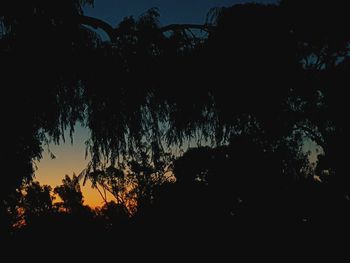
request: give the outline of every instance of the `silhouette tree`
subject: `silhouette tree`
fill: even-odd
[[[23,188],[24,194],[21,201],[24,212],[24,219],[26,224],[29,225],[33,224],[38,226],[42,221],[46,221],[54,213],[54,209],[53,202],[54,198],[51,194],[51,187],[47,185],[41,186],[39,182],[32,182]]]
[[[111,202],[106,203],[102,208],[98,210],[98,214],[102,219],[104,222],[105,227],[109,230],[113,229],[113,227],[116,232],[121,231],[122,231],[121,228],[125,227],[126,223],[130,220],[130,216],[128,212],[126,211],[124,206],[113,201],[109,201]]]
[[[65,177],[62,181],[62,185],[58,186],[54,188],[53,192],[59,196],[62,201],[62,203],[58,203],[58,206],[63,208],[66,212],[71,213],[76,213],[83,208],[83,194],[82,194],[79,182],[79,179],[74,173],[72,178],[70,178],[67,174]]]
[[[303,105],[299,109],[300,122],[307,125],[306,132],[322,148],[324,156],[319,164],[319,170],[324,169],[330,173],[324,181],[331,182],[335,195],[341,195],[344,201],[349,192],[349,185],[345,157],[339,150],[347,147],[347,125],[341,117],[346,110],[346,97],[344,93],[347,77],[349,54],[349,30],[346,26],[348,19],[343,1],[335,1],[331,3],[311,1],[307,3],[300,1],[282,1],[281,6],[282,11],[288,19],[289,24],[297,43],[297,54],[303,70],[303,75],[298,78],[299,85],[295,89],[295,96]],[[295,18],[298,13],[298,19]]]
[[[87,145],[93,160],[83,175],[92,180],[94,187],[102,186],[101,195],[109,206],[124,210],[124,214],[137,214],[142,220],[142,210],[148,210],[159,216],[157,222],[174,222],[171,217],[195,227],[209,222],[210,214],[229,221],[237,213],[250,222],[272,223],[275,217],[290,218],[291,210],[300,221],[312,218],[331,218],[333,204],[337,204],[341,215],[346,214],[350,192],[346,158],[338,149],[347,148],[346,97],[345,91],[348,82],[350,35],[344,1],[337,0],[327,3],[285,0],[275,5],[247,4],[214,10],[211,23],[203,25],[171,25],[160,27],[158,9],[151,9],[138,18],[127,17],[116,28],[98,19],[84,16],[82,6],[93,1],[66,0],[48,4],[44,1],[2,1],[0,5],[0,48],[3,96],[9,103],[0,105],[0,117],[5,125],[2,134],[4,141],[0,151],[0,157],[5,176],[0,191],[1,217],[6,219],[9,195],[24,183],[28,183],[23,200],[25,220],[30,224],[40,217],[44,218],[54,211],[49,187],[31,181],[34,172],[33,161],[40,159],[43,147],[51,142],[60,143],[67,128],[73,133],[75,123],[82,122],[92,133]],[[67,178],[56,190],[63,200],[63,205],[70,214],[83,204],[77,177]],[[165,172],[171,166],[162,155],[173,146],[181,146],[188,142],[214,146],[190,150],[175,162],[176,184],[170,184]],[[316,168],[322,182],[315,182],[303,147],[307,139],[313,141],[323,149]],[[110,36],[110,41],[104,42],[92,28],[101,28]],[[114,194],[117,206],[108,202],[105,191]],[[290,210],[277,208],[285,205],[300,208]],[[323,213],[321,204],[325,204],[327,213]],[[337,14],[334,20],[328,14]],[[3,225],[11,225],[7,219]],[[205,37],[199,36],[203,30]]]
[[[171,162],[173,158],[171,154],[165,153],[162,151],[158,152],[155,156],[151,156],[152,151],[146,147],[142,147],[137,154],[132,155],[126,163],[123,163],[116,167],[111,165],[102,165],[97,169],[93,167],[93,163],[87,169],[83,171],[80,177],[85,177],[85,180],[90,179],[104,201],[107,208],[110,203],[107,199],[107,191],[114,197],[119,208],[123,207],[125,214],[133,215],[137,212],[147,210],[153,201],[155,192],[162,184],[172,181],[171,170]]]
[[[15,229],[20,228],[24,223],[23,212],[21,204],[21,198],[22,194],[20,190],[17,190],[8,196],[6,200],[1,200],[2,202],[1,207],[5,208],[0,210],[1,213],[0,218],[1,226],[3,226],[2,231],[2,233],[1,242],[9,240],[11,236],[13,236]]]
[[[97,38],[88,30],[75,21],[75,17],[82,13],[81,4],[92,1],[67,1],[48,4],[43,1],[29,1],[25,3],[4,0],[0,5],[0,22],[1,26],[0,43],[2,91],[2,97],[8,101],[6,106],[3,102],[0,107],[0,116],[6,127],[1,132],[1,136],[6,139],[0,152],[1,165],[4,169],[4,175],[11,172],[12,176],[4,176],[1,186],[0,199],[4,201],[14,189],[20,187],[24,181],[31,180],[34,172],[33,161],[41,158],[42,147],[52,139],[57,142],[67,126],[73,127],[76,121],[80,119],[84,110],[80,102],[80,89],[79,80],[76,76],[74,68],[79,67],[75,62],[79,61],[78,54],[73,50],[96,45]],[[5,209],[2,205],[1,209]]]

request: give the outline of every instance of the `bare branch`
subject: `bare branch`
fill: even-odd
[[[89,26],[95,29],[101,29],[107,34],[110,39],[111,42],[115,42],[117,39],[117,35],[116,31],[111,25],[104,21],[103,20],[87,16],[79,16],[79,21],[81,24]],[[172,24],[159,28],[159,32],[164,33],[170,31],[182,31],[186,30],[197,29],[208,32],[208,33],[212,31],[215,27],[211,25],[205,24]]]
[[[215,27],[210,25],[204,24],[171,24],[160,28],[160,30],[163,34],[164,33],[168,31],[173,31],[186,30],[197,29],[208,32],[208,33],[212,31]]]
[[[80,16],[79,19],[79,21],[81,24],[89,26],[95,29],[102,29],[109,37],[111,42],[115,42],[116,40],[116,32],[114,28],[111,25],[104,21],[103,20],[87,16]]]
[[[305,126],[297,125],[296,128],[301,130],[307,133],[311,138],[314,141],[320,146],[321,146],[324,150],[326,146],[324,141],[322,137],[310,128]]]
[[[97,183],[96,186],[96,190],[97,188],[98,192],[105,203],[107,205],[108,204],[108,200],[107,200],[106,196],[104,196],[98,187]],[[103,186],[102,187],[104,190]]]

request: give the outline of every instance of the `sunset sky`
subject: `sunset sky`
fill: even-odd
[[[249,2],[253,1],[225,0],[132,0],[95,0],[95,4],[94,8],[87,8],[85,11],[87,15],[99,18],[104,20],[115,26],[121,21],[123,17],[133,15],[136,17],[152,7],[158,7],[161,15],[161,24],[164,25],[174,23],[204,23],[207,11],[212,7],[229,6],[236,3]],[[66,174],[72,176],[73,173],[78,174],[85,168],[88,162],[85,158],[85,142],[89,136],[89,132],[77,124],[73,146],[68,136],[66,142],[59,145],[50,145],[50,149],[57,158],[51,159],[46,148],[43,155],[43,159],[37,163],[36,180],[38,180],[43,184],[48,184],[54,187],[60,184],[63,178]],[[103,204],[96,190],[91,190],[91,185],[88,183],[83,189],[83,193],[85,198],[85,204],[95,207]],[[263,1],[254,1],[259,2],[270,3],[275,1],[267,0]]]

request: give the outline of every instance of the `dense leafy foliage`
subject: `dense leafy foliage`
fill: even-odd
[[[282,218],[308,220],[312,217],[329,219],[333,203],[339,204],[340,210],[347,209],[350,192],[350,180],[347,174],[346,155],[340,150],[348,147],[346,111],[349,64],[349,22],[344,1],[335,0],[326,4],[317,1],[285,0],[276,5],[248,4],[213,10],[206,25],[174,25],[160,27],[158,9],[151,9],[136,19],[132,17],[126,18],[115,28],[100,20],[84,16],[82,6],[93,2],[67,0],[54,3],[43,1],[10,1],[0,3],[0,29],[1,89],[3,101],[0,106],[2,141],[0,157],[3,170],[0,199],[6,208],[1,211],[8,226],[7,213],[15,216],[17,204],[11,202],[15,189],[31,181],[33,174],[33,161],[41,158],[43,147],[51,142],[60,143],[67,128],[73,133],[75,124],[79,121],[91,131],[91,139],[86,143],[93,161],[80,177],[66,178],[63,185],[54,189],[63,201],[62,206],[67,212],[83,208],[78,179],[84,176],[93,181],[93,186],[110,192],[117,199],[117,203],[107,203],[99,212],[108,214],[107,219],[122,214],[124,219],[143,210],[130,208],[141,205],[161,222],[167,221],[155,211],[169,211],[169,217],[183,220],[178,212],[186,212],[190,219],[207,218],[217,208],[221,218],[241,214],[253,219],[260,212],[269,214],[268,221],[277,216],[278,206],[298,204],[302,208],[294,213],[284,210]],[[54,209],[50,205],[50,189],[32,182],[27,186],[25,203],[35,215]],[[211,146],[191,150],[175,162],[174,173],[177,183],[171,185],[165,174],[167,169],[172,167],[171,155],[164,154],[185,143]],[[304,144],[309,140],[321,149],[317,163],[312,168]],[[307,191],[313,191],[318,201],[307,207],[296,194],[299,190],[307,200]],[[94,27],[105,30],[111,41],[102,41]],[[319,202],[327,204],[324,214],[320,208],[307,212],[309,207],[319,208]],[[217,207],[205,211],[210,200],[215,200]],[[322,183],[322,187],[315,186],[314,173]],[[40,198],[31,198],[32,192]],[[241,210],[242,202],[248,204]]]

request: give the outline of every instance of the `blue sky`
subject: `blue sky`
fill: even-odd
[[[230,6],[238,3],[253,2],[248,0],[146,0],[95,0],[95,4],[94,8],[85,8],[86,15],[100,18],[110,23],[114,26],[118,24],[124,17],[132,15],[136,17],[153,7],[158,7],[161,15],[161,23],[164,25],[172,23],[204,23],[206,15],[209,9],[213,7]],[[267,3],[272,3],[277,1],[275,0],[261,0],[254,2]]]

